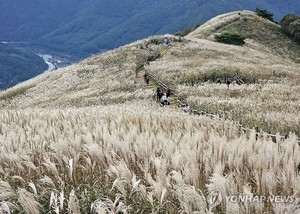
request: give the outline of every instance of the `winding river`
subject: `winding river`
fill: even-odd
[[[56,67],[51,61],[52,57],[51,55],[43,54],[38,54],[39,56],[43,58],[45,62],[48,66],[48,69],[44,72],[50,72],[56,69]]]

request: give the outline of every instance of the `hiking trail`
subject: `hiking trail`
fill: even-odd
[[[141,84],[142,84],[144,89],[149,89],[153,90],[153,98],[156,99],[156,91],[159,86],[162,90],[163,88],[155,82],[151,76],[149,76],[150,80],[148,85],[147,85],[144,77],[146,72],[144,67],[145,65],[144,65],[137,69],[136,74],[136,80]],[[159,52],[160,54],[158,58],[157,56],[157,59],[161,57],[162,57],[164,53],[171,49],[176,43],[175,43],[171,46],[166,47],[160,46],[159,48]],[[178,104],[172,93],[171,92],[171,96],[169,98],[169,103],[171,103],[167,106],[178,107]],[[156,59],[155,59],[151,61],[155,61]],[[148,66],[150,66],[151,65],[146,65]],[[159,103],[158,100],[157,103]]]

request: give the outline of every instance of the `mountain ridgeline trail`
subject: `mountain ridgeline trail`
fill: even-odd
[[[158,80],[151,74],[146,71],[147,66],[150,66],[150,63],[158,59],[163,56],[163,54],[169,50],[174,46],[178,46],[180,44],[177,42],[171,45],[167,46],[165,46],[159,45],[158,49],[156,50],[151,54],[137,63],[136,74],[136,78],[138,82],[144,84],[146,89],[151,89],[156,92],[158,88],[162,90],[162,94],[165,92],[170,91],[169,104],[167,105],[172,106],[178,106],[178,104],[174,96],[174,91]],[[157,95],[155,92],[154,99],[160,103],[161,99]],[[145,51],[149,51],[146,48]]]

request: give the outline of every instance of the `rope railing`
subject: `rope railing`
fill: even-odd
[[[280,135],[271,134],[264,132],[258,132],[257,130],[253,129],[246,128],[242,125],[235,121],[232,121],[225,118],[222,118],[218,115],[213,114],[196,109],[191,108],[190,111],[191,112],[194,114],[206,116],[212,118],[210,119],[218,120],[222,120],[227,123],[229,124],[233,124],[239,126],[239,129],[245,133],[249,132],[249,133],[255,130],[256,136],[256,137],[261,136],[266,136],[271,138],[273,142],[276,142],[276,138],[278,137],[282,139],[285,139],[289,136],[287,135],[284,136]],[[159,86],[165,89],[170,89],[166,84],[162,82],[154,75],[148,72],[147,71],[147,75]],[[173,96],[174,96],[177,103],[182,107],[187,105],[187,104],[180,100],[178,94],[174,91],[176,90],[171,89],[171,92]],[[297,139],[299,146],[300,144],[300,138]]]

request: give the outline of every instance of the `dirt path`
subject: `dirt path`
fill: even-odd
[[[143,68],[139,68],[136,73],[136,81],[142,85],[144,89],[151,89],[153,92],[153,96],[156,92],[156,90],[158,86],[150,77],[150,82],[148,86],[146,83],[144,77],[145,73],[145,69],[142,67]],[[169,98],[170,106],[174,107],[178,107],[175,99],[171,94],[170,100]],[[171,48],[172,47],[167,47],[167,48],[162,46],[160,49],[161,56]]]
[[[144,68],[139,68],[136,74],[136,80],[140,83],[146,86],[146,84],[144,78],[145,71]],[[160,46],[159,49],[160,53],[160,57],[172,47],[175,46],[176,46],[174,42],[173,46],[163,47],[165,46]]]
[[[136,74],[136,79],[139,83],[147,85],[146,84],[144,78],[145,70],[143,69],[139,69]]]

